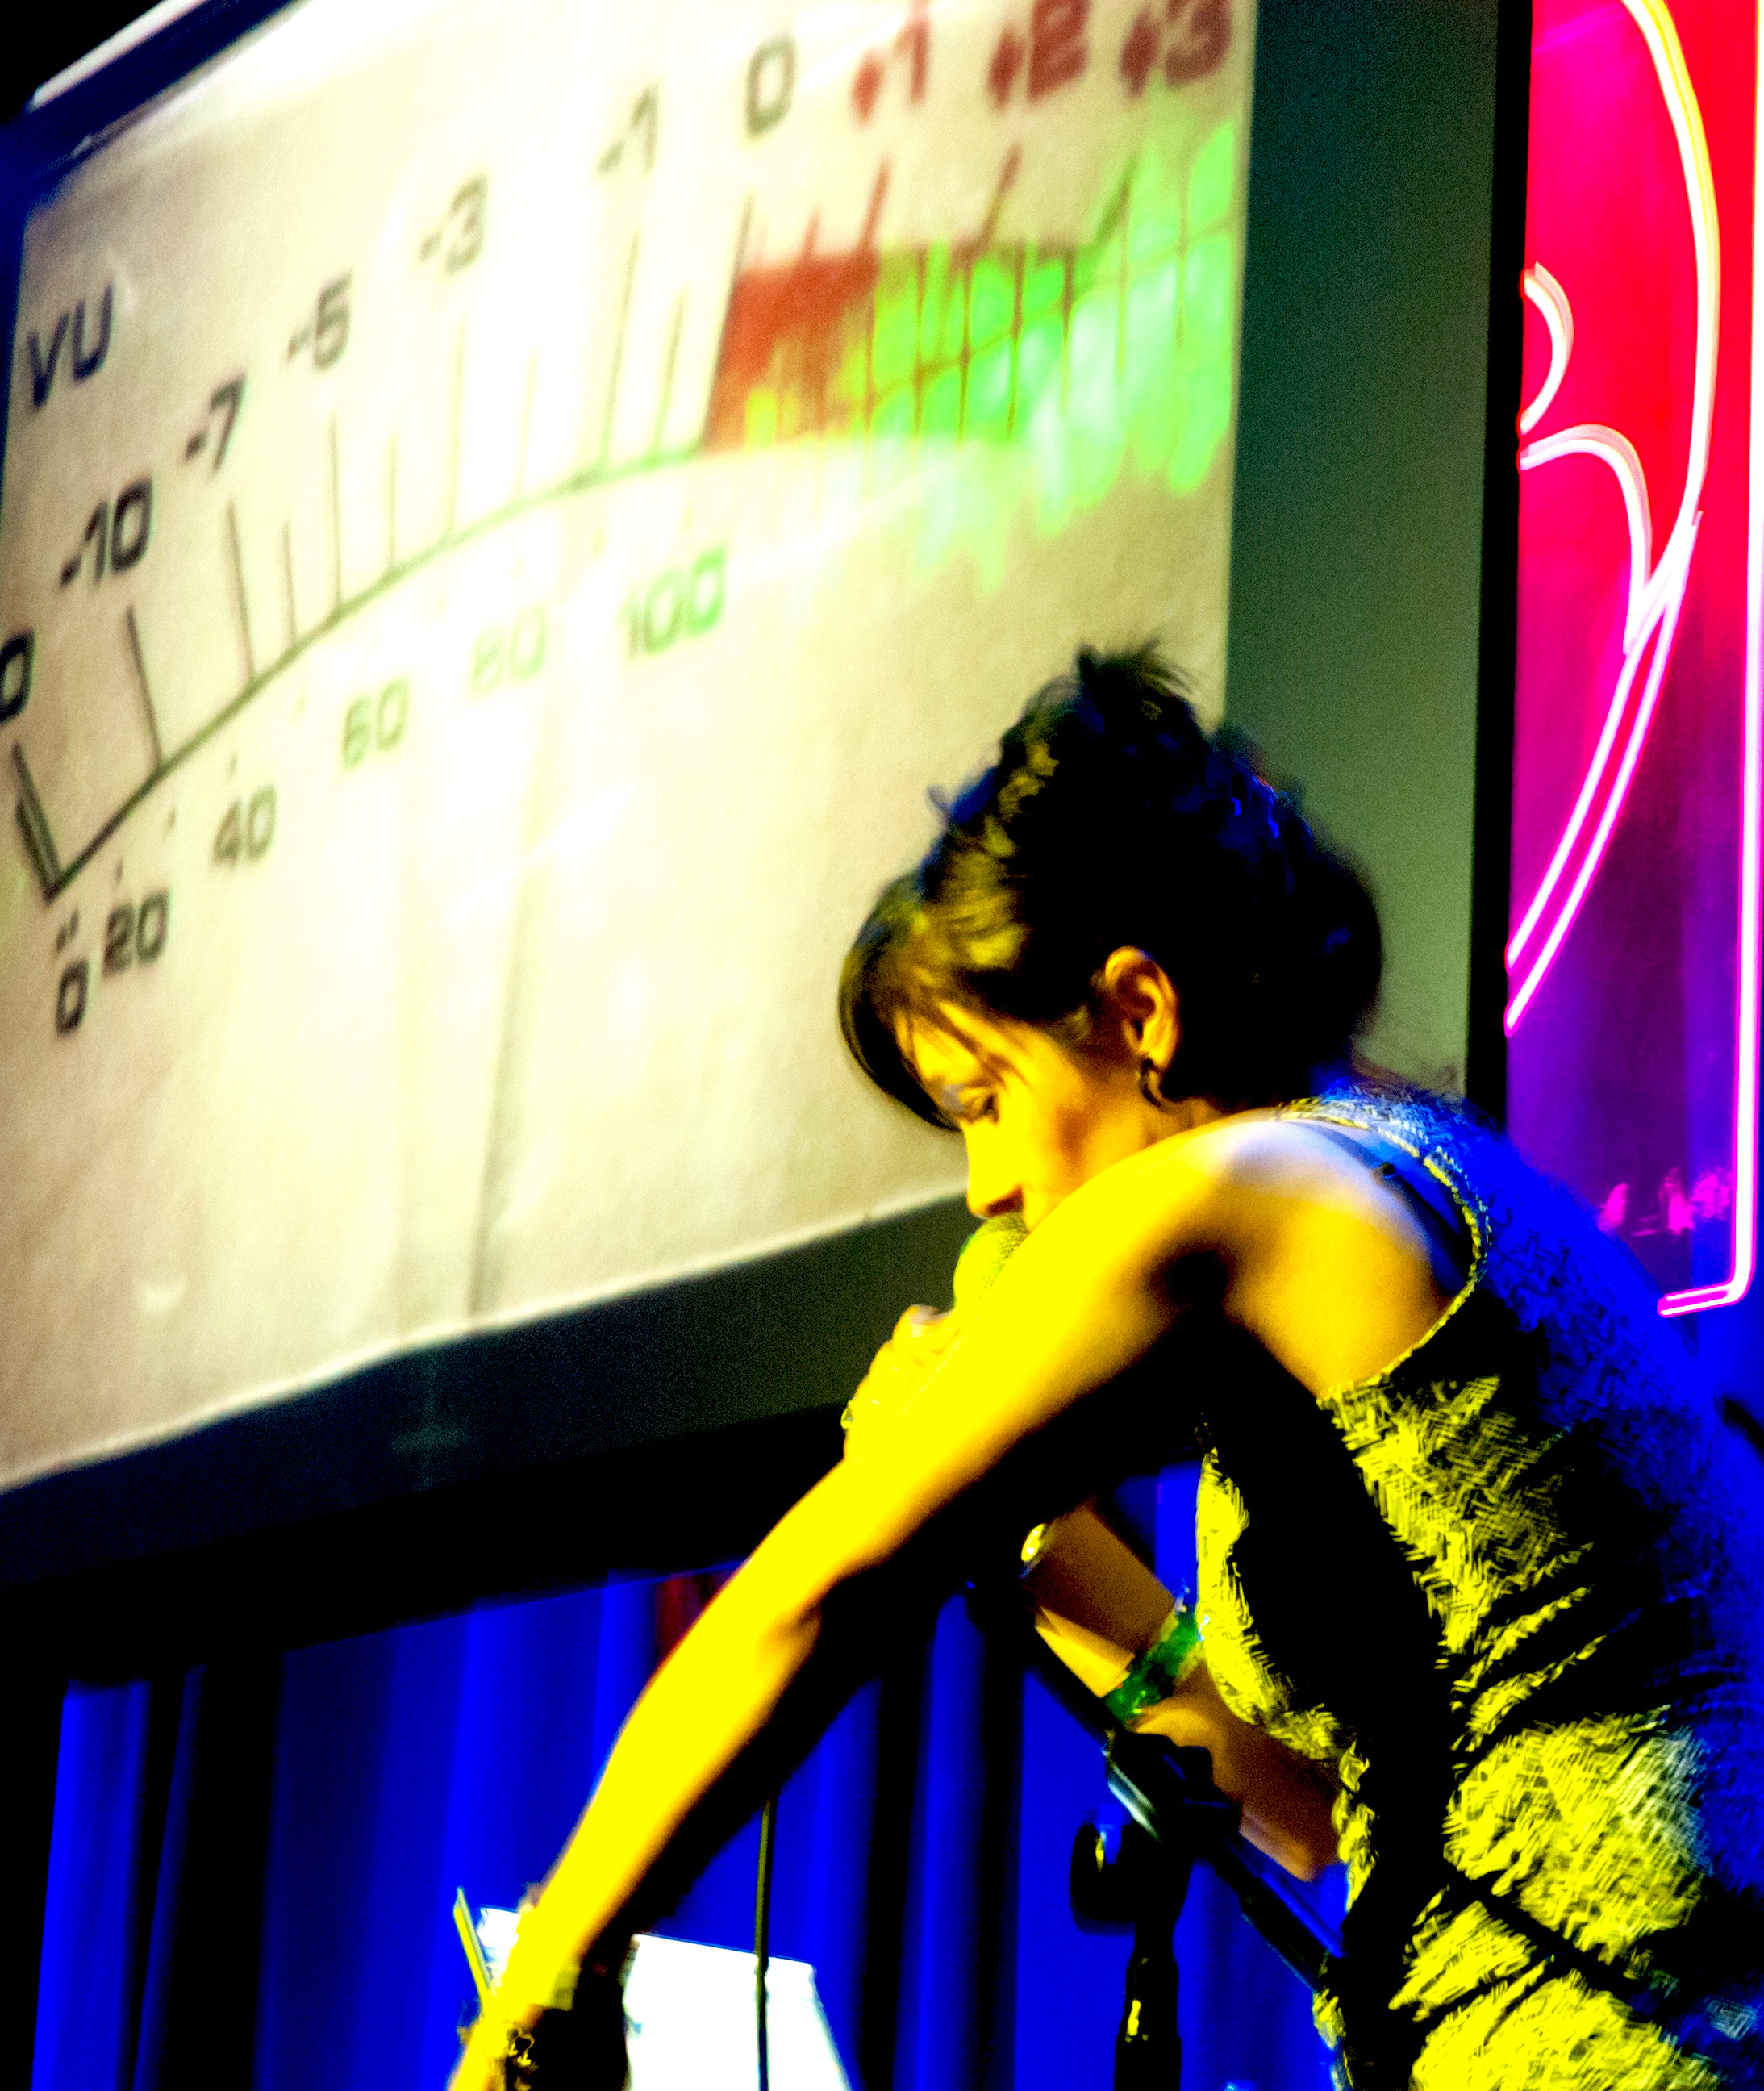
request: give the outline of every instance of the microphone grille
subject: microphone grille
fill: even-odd
[[[1026,1237],[1026,1230],[1019,1215],[1003,1214],[982,1222],[965,1244],[954,1269],[953,1287],[954,1305],[958,1308],[972,1304],[985,1294],[997,1278],[1007,1261]]]

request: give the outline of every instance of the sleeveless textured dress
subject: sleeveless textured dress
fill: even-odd
[[[1350,1883],[1344,1946],[1316,2014],[1353,2091],[1727,2091],[1764,2081],[1764,1464],[1697,1387],[1633,1263],[1575,1205],[1468,1115],[1430,1099],[1353,1089],[1292,1106],[1289,1114],[1368,1132],[1417,1159],[1448,1195],[1469,1235],[1468,1278],[1436,1326],[1383,1375],[1316,1399],[1280,1373],[1209,1395],[1202,1420],[1198,1606],[1209,1666],[1233,1709],[1335,1770],[1336,1826]]]

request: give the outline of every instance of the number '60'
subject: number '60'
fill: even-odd
[[[386,684],[376,699],[364,695],[354,700],[346,709],[342,727],[342,757],[345,769],[355,769],[372,753],[385,753],[395,748],[402,739],[408,718],[411,695],[407,682],[401,677]]]

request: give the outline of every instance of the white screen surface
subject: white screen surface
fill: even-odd
[[[928,839],[926,785],[956,783],[1075,644],[1160,636],[1212,695],[1221,684],[1252,16],[1219,0],[769,7],[672,0],[628,11],[533,0],[304,0],[96,146],[27,219],[0,517],[0,757],[16,813],[0,857],[0,1483],[146,1442],[400,1349],[709,1269],[957,1188],[959,1151],[870,1093],[843,1058],[831,1011],[839,959],[879,885]]]

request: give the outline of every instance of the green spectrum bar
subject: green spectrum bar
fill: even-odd
[[[953,241],[890,252],[863,241],[846,253],[803,252],[790,262],[741,269],[733,284],[707,420],[706,447],[713,451],[754,449],[812,438],[1013,442],[1060,427],[1095,439],[1116,467],[1130,444],[1141,468],[1168,472],[1178,491],[1199,484],[1229,429],[1235,356],[1236,244],[1228,228],[1237,155],[1233,126],[1222,124],[1179,174],[1142,158],[1119,184],[1094,237],[1078,245]]]

